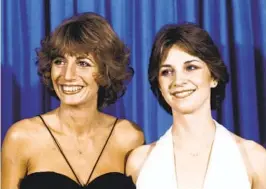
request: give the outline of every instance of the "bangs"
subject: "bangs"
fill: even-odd
[[[87,55],[92,54],[96,51],[97,47],[98,40],[97,40],[89,34],[91,32],[86,31],[86,30],[82,25],[81,23],[69,23],[54,32],[50,41],[51,53],[51,58],[53,59],[59,56],[63,56],[67,54],[71,56],[76,55]]]

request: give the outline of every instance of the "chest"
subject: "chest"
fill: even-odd
[[[185,188],[195,189],[202,188],[204,184],[208,169],[209,165],[209,157],[208,153],[204,153],[196,156],[194,156],[187,154],[183,154],[176,152],[175,157],[175,174],[176,180],[178,184],[178,188],[182,189]]]
[[[104,148],[105,142],[100,138],[93,142],[83,143],[78,145],[74,142],[63,138],[57,141],[59,146],[59,148],[53,140],[49,140],[45,139],[37,141],[30,149],[30,158],[28,168],[28,173],[41,172],[49,171],[59,173],[65,175],[71,179],[76,181],[77,179],[75,175],[84,183],[88,178],[91,174],[91,180],[99,176],[109,172],[124,172],[124,167],[125,153],[120,149],[118,145],[111,141],[108,142]]]

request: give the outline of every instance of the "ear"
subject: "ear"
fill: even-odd
[[[214,88],[218,85],[218,81],[213,79],[211,82],[211,88]]]

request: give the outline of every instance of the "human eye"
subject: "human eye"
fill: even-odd
[[[160,75],[165,76],[169,76],[173,75],[174,71],[171,69],[163,69],[162,71],[161,69]]]
[[[82,60],[80,60],[76,63],[81,67],[90,67],[91,65],[88,61]]]
[[[56,65],[61,65],[65,64],[64,60],[61,58],[56,58],[51,62]]]
[[[186,68],[187,71],[192,71],[198,69],[199,67],[195,65],[190,65],[186,66]]]

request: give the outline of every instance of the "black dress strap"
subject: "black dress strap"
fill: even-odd
[[[104,150],[108,142],[110,137],[111,137],[112,134],[116,124],[118,120],[118,119],[117,117],[114,123],[107,139],[98,157],[91,172],[89,177],[86,183],[86,185],[88,185],[90,180],[97,165]]]
[[[39,115],[40,118],[49,132],[58,148],[60,152],[64,158],[70,168],[76,179],[79,184],[82,185],[79,179],[71,165],[64,153],[61,147],[60,146],[59,142],[56,140],[55,136],[54,136],[49,128],[45,122],[41,115]]]
[[[59,142],[57,141],[55,137],[52,133],[52,132],[49,128],[44,120],[40,114],[39,116],[40,118],[50,134],[59,150],[62,155],[70,168],[77,181],[80,185],[81,186],[86,186],[84,185],[82,185],[82,184],[79,179],[77,175],[71,165],[64,153],[61,147],[60,146]],[[109,134],[105,143],[97,159],[86,183],[87,186],[87,183],[88,184],[95,169],[106,146],[113,132],[115,126],[118,120],[118,118],[116,118],[116,119]]]

